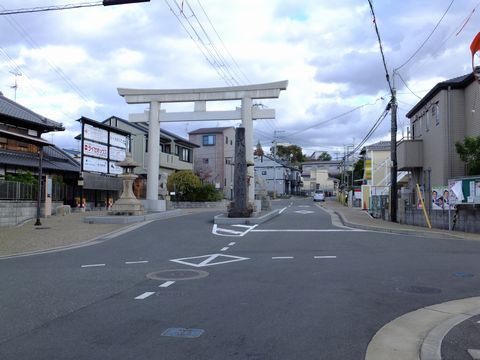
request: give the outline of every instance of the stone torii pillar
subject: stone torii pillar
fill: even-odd
[[[119,95],[123,97],[128,104],[150,104],[150,110],[147,118],[146,114],[132,114],[128,120],[132,122],[149,122],[149,156],[147,174],[147,199],[149,210],[158,209],[155,204],[158,200],[159,151],[160,135],[160,122],[187,121],[185,122],[201,121],[242,120],[242,125],[245,129],[245,144],[248,168],[248,200],[253,206],[254,200],[253,135],[253,119],[275,118],[275,110],[271,109],[252,108],[252,100],[278,98],[281,90],[286,90],[289,81],[281,81],[270,83],[228,87],[185,89],[172,89],[168,90],[160,89],[134,89],[118,88]],[[242,104],[241,109],[230,111],[206,111],[206,101],[228,101],[230,100],[240,100]],[[182,112],[168,113],[160,111],[161,103],[177,103],[180,102],[194,102],[196,111],[190,112]]]

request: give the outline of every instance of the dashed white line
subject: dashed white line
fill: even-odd
[[[147,263],[150,261],[146,261],[146,260],[144,261],[127,261],[124,263],[128,265],[133,264],[140,264]]]
[[[229,247],[225,247],[220,250],[221,251],[226,251],[230,248]]]
[[[281,214],[288,208],[286,207],[282,209],[279,211],[279,214]]]
[[[168,287],[176,282],[174,281],[165,281],[167,282],[160,284],[162,285],[159,285],[160,288],[164,288]]]
[[[337,256],[333,256],[327,255],[329,256],[314,256],[315,259],[330,259],[337,258]]]
[[[134,298],[136,300],[142,300],[156,293],[154,292],[146,292]]]
[[[278,257],[272,257],[273,260],[288,259],[292,259],[295,257],[291,256],[280,256]]]
[[[97,267],[102,267],[107,265],[105,264],[88,264],[86,265],[81,265],[82,268]]]
[[[232,242],[228,244],[229,246],[233,246],[237,243],[234,242]]]

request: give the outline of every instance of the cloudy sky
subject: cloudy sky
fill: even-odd
[[[258,120],[255,125],[255,143],[260,140],[265,149],[269,147],[276,133],[278,141],[300,145],[308,155],[317,150],[328,151],[334,156],[343,153],[344,145],[361,142],[389,101],[389,91],[368,0],[241,0],[152,0],[146,3],[0,16],[0,91],[12,100],[15,95],[13,86],[17,78],[17,101],[44,116],[64,124],[66,131],[45,137],[61,147],[78,148],[73,138],[80,131],[76,119],[85,116],[101,121],[113,115],[126,119],[129,113],[144,111],[144,106],[127,105],[117,92],[117,87],[168,89],[252,84],[288,80],[290,84],[277,100],[261,100],[262,105],[277,109],[276,120]],[[438,82],[471,72],[470,43],[480,29],[480,2],[476,0],[374,0],[373,4],[389,72],[401,66],[395,81],[398,92],[400,138],[408,125],[405,113]],[[84,0],[2,0],[0,10],[80,3]],[[239,121],[207,123],[169,123],[161,126],[184,137],[189,131],[208,126],[237,126]],[[367,143],[389,138],[389,116]],[[167,111],[194,109],[192,104],[168,105]],[[207,109],[233,109],[240,104],[210,104]],[[406,63],[431,33],[444,14],[443,19],[420,51]]]

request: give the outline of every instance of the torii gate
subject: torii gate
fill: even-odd
[[[132,122],[149,122],[149,129],[147,183],[147,201],[149,210],[155,210],[159,208],[158,203],[160,122],[237,120],[241,119],[242,125],[245,129],[245,148],[248,150],[246,156],[248,166],[248,175],[251,180],[248,184],[248,202],[254,204],[254,186],[253,147],[253,119],[275,119],[275,109],[252,108],[252,100],[278,98],[281,90],[287,90],[288,80],[276,82],[232,87],[185,89],[134,89],[118,88],[119,95],[123,97],[128,104],[150,104],[150,110],[143,114],[131,114],[128,120]],[[206,101],[226,101],[228,100],[241,100],[241,109],[230,111],[206,111]],[[161,103],[175,103],[178,102],[194,102],[194,112],[176,112],[168,113],[160,110]]]

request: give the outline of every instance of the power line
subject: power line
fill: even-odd
[[[224,56],[221,54],[213,41],[196,15],[194,11],[187,0],[184,0],[188,7],[191,12],[193,17],[197,22],[213,50],[213,51],[219,60],[220,66],[223,66],[230,77],[238,86],[241,83],[237,79],[232,68],[227,62]],[[186,16],[184,11],[182,13],[185,19],[189,22],[188,18]]]
[[[398,75],[400,79],[405,86],[410,92],[411,93],[415,96],[420,99],[423,99],[415,93],[410,89],[405,81],[401,75],[398,71],[395,71],[394,74]]]
[[[448,12],[455,0],[452,0],[440,19],[439,20],[433,29],[427,37],[419,47],[402,65],[398,66],[395,70],[399,70],[414,58],[423,47],[433,34],[436,30]]]
[[[182,27],[186,32],[187,34],[195,44],[205,58],[207,62],[217,73],[227,84],[227,85],[232,86],[232,82],[225,75],[219,67],[217,63],[216,67],[216,61],[211,60],[208,55],[208,50],[204,50],[201,46],[205,47],[205,46],[199,37],[195,29],[193,29],[193,35],[185,25],[181,19],[174,10],[168,1],[169,0],[164,0],[166,4],[177,19]],[[174,1],[175,4],[180,11],[179,13],[183,13],[183,10],[178,3]],[[194,37],[195,34],[198,38],[198,42]]]
[[[368,0],[368,1],[373,19],[374,26],[378,41],[381,54],[385,72],[386,78],[386,80],[389,86],[390,91],[393,97],[394,90],[393,92],[393,89],[392,84],[391,84],[384,53],[383,50],[382,42],[380,36],[376,21],[376,19],[373,7],[371,0]]]
[[[226,45],[222,39],[211,21],[204,8],[200,2],[200,0],[197,0],[198,3],[203,13],[207,19],[212,28],[219,39],[222,45],[228,54],[233,63],[238,70],[240,74],[244,77],[247,83],[252,83],[242,70],[228,49]]]

